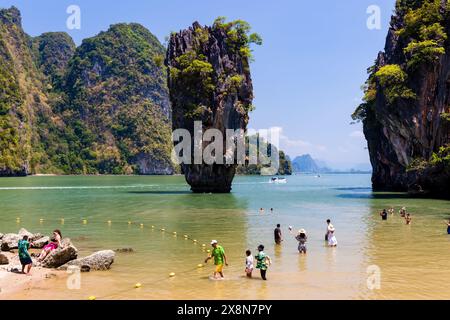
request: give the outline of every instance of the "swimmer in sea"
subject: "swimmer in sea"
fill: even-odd
[[[405,217],[405,221],[407,225],[411,225],[412,223],[412,217],[408,212]]]

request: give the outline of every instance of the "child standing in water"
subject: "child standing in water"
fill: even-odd
[[[247,250],[246,253],[246,267],[245,271],[248,278],[252,278],[252,273],[254,266],[254,260],[250,250]]]
[[[405,217],[405,221],[407,225],[411,225],[412,223],[412,218],[410,214],[408,212]]]
[[[266,275],[267,270],[269,265],[271,264],[271,260],[269,256],[268,256],[263,252],[264,248],[264,246],[259,244],[258,249],[258,253],[255,257],[256,261],[257,259],[257,264],[256,268],[260,270],[261,278],[266,281],[267,280]]]

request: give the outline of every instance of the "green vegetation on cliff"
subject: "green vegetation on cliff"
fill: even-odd
[[[184,103],[184,111],[183,115],[194,120],[200,120],[201,115],[205,112],[213,99],[215,88],[221,88],[220,94],[224,96],[231,94],[235,94],[244,80],[241,75],[231,70],[223,70],[220,74],[216,74],[211,61],[206,58],[206,53],[210,39],[209,32],[221,34],[222,32],[226,38],[226,44],[229,55],[237,54],[242,58],[243,68],[248,71],[249,63],[252,59],[251,48],[251,44],[262,45],[262,38],[257,33],[250,33],[251,29],[250,25],[246,22],[242,20],[237,20],[229,22],[223,17],[219,17],[215,21],[210,30],[199,27],[196,27],[193,33],[194,38],[192,48],[188,51],[175,59],[176,63],[171,65],[169,68],[172,90],[175,96],[183,97]],[[251,103],[241,103],[239,106],[243,113],[251,111],[255,108]]]
[[[35,61],[36,64],[48,79],[49,85],[46,87],[50,90],[54,87],[60,89],[62,88],[66,69],[69,61],[72,57],[76,48],[75,44],[70,36],[64,32],[48,32],[31,39],[31,46]]]
[[[118,24],[92,38],[84,40],[69,63],[65,88],[67,102],[61,106],[61,111],[70,128],[66,133],[72,150],[63,161],[69,167],[65,169],[82,173],[112,173],[116,174],[133,173],[171,173],[171,129],[169,121],[170,111],[165,69],[157,61],[166,51],[156,38],[147,30],[139,24]]]
[[[450,6],[448,1],[436,0],[397,0],[395,13],[392,17],[384,52],[380,52],[374,65],[368,69],[369,77],[365,84],[363,101],[357,108],[352,116],[353,120],[362,121],[373,168],[372,182],[375,189],[379,190],[412,191],[416,193],[428,193],[446,197],[450,196],[448,185],[450,178],[450,164],[448,160],[450,136],[449,107],[447,98],[449,93],[448,80],[448,69],[449,45],[448,38],[450,27]]]
[[[166,80],[166,72],[163,62],[165,50],[154,35],[139,24],[118,24],[92,38],[85,40],[79,48],[75,48],[73,41],[66,33],[58,32],[45,33],[35,38],[26,35],[22,29],[20,13],[16,8],[0,9],[0,175],[22,175],[36,173],[92,174],[101,173],[172,174],[172,164],[170,159],[171,143],[170,110]]]
[[[396,17],[402,19],[401,28],[395,30],[394,34],[401,42],[405,44],[399,64],[381,65],[376,65],[368,69],[369,77],[364,87],[364,93],[363,102],[356,110],[352,117],[355,120],[364,120],[368,110],[372,107],[379,93],[383,95],[389,104],[393,104],[398,99],[415,99],[416,95],[409,86],[408,80],[409,76],[421,66],[433,66],[445,52],[444,44],[447,39],[447,35],[443,23],[445,19],[449,14],[449,8],[447,5],[442,11],[441,0],[397,0],[396,7]]]
[[[292,163],[289,157],[283,151],[273,147],[270,143],[268,143],[262,139],[257,140],[255,136],[251,138],[247,137],[246,140],[246,144],[248,145],[248,149],[246,152],[246,156],[248,160],[250,152],[254,155],[258,155],[258,164],[251,164],[239,165],[236,170],[237,174],[242,175],[260,175],[263,168],[268,168],[272,166],[269,164],[261,164],[264,163],[269,163],[271,157],[272,151],[272,147],[279,155],[279,167],[277,175],[292,175],[293,170],[292,167]],[[255,144],[256,141],[260,141]]]

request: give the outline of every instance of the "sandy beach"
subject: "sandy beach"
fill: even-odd
[[[48,288],[50,280],[54,280],[58,278],[62,278],[67,276],[67,272],[58,270],[32,266],[31,273],[27,275],[21,273],[21,265],[16,251],[14,252],[2,252],[9,260],[9,264],[0,266],[0,300],[15,299],[21,296],[25,298],[28,292],[40,288],[45,285]],[[30,253],[39,252],[39,250],[30,250]],[[35,260],[33,257],[33,261],[35,264]],[[34,299],[36,299],[36,295],[34,295]]]

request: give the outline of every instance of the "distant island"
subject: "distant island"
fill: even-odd
[[[292,167],[295,174],[303,173],[308,174],[322,174],[331,173],[336,174],[343,173],[366,174],[372,173],[372,170],[370,170],[369,165],[361,165],[351,168],[344,170],[340,170],[331,168],[327,166],[325,162],[318,160],[313,159],[310,154],[306,154],[296,157],[292,162]]]

